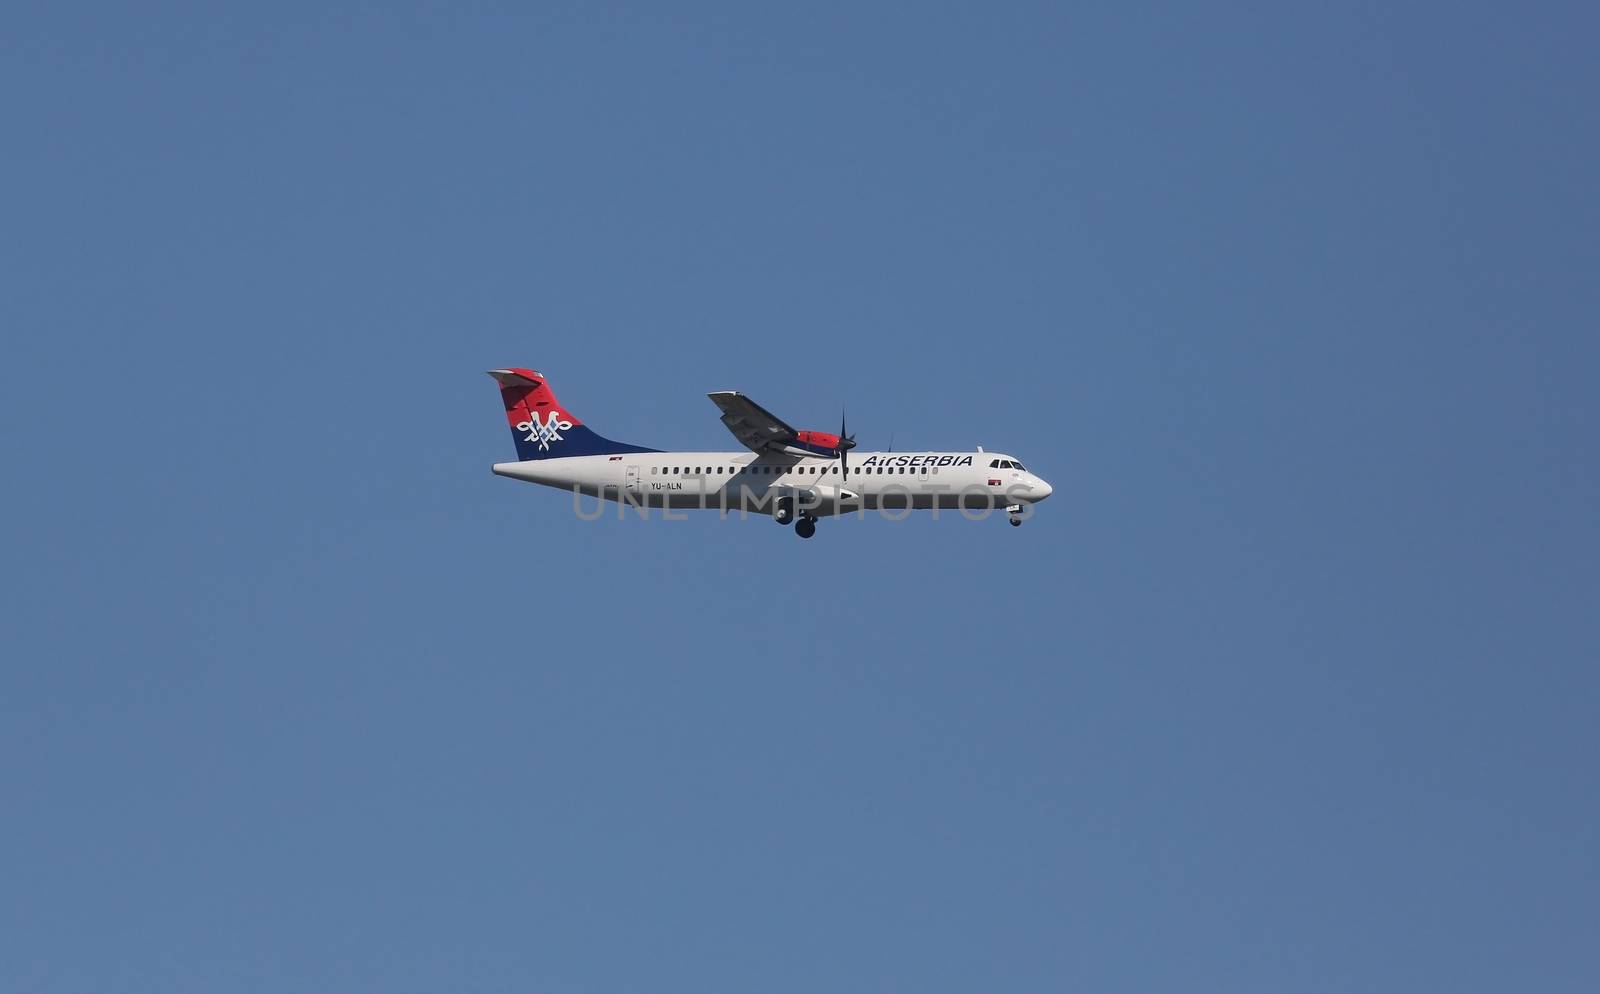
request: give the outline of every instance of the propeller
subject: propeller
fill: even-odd
[[[855,438],[846,434],[846,427],[845,408],[841,405],[841,427],[839,435],[838,449],[841,461],[841,468],[843,477],[848,477],[848,470],[847,453],[857,445]]]

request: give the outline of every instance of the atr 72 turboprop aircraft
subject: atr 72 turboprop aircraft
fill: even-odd
[[[728,390],[707,395],[722,410],[721,420],[748,452],[668,452],[611,441],[593,432],[557,400],[543,374],[525,368],[489,370],[498,383],[520,461],[493,465],[494,474],[642,507],[756,511],[793,526],[801,539],[814,536],[818,518],[858,510],[951,509],[988,510],[1005,505],[1011,525],[1019,525],[1035,503],[1050,496],[1053,487],[1008,455],[984,452],[873,452],[849,458],[856,445],[842,422],[839,435],[795,430],[745,396]]]

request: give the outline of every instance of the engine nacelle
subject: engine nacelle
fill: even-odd
[[[792,522],[795,516],[796,500],[795,496],[791,494],[783,494],[775,497],[773,513],[774,520],[781,525],[786,525]]]
[[[796,439],[798,443],[821,454],[830,455],[836,455],[840,449],[841,439],[839,435],[815,431],[796,431]]]

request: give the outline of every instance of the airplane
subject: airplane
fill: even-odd
[[[1011,456],[982,450],[959,452],[869,452],[850,457],[857,443],[847,432],[842,416],[839,434],[794,429],[743,394],[729,390],[707,394],[721,411],[721,420],[745,451],[665,451],[612,441],[594,432],[557,400],[544,374],[523,367],[489,370],[498,384],[519,460],[492,465],[496,475],[562,489],[639,508],[734,510],[767,514],[805,540],[814,536],[819,518],[858,511],[961,510],[965,514],[1005,506],[1011,526],[1017,526],[1054,488]]]

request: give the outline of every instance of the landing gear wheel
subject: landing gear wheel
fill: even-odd
[[[814,536],[816,529],[816,520],[808,516],[802,516],[795,524],[795,531],[798,536],[804,539],[808,539]]]
[[[1009,518],[1009,522],[1011,526],[1016,527],[1020,526],[1022,522],[1021,518],[1013,516]]]

